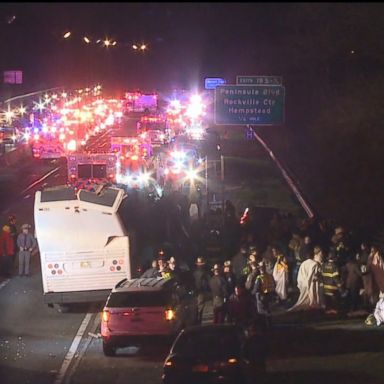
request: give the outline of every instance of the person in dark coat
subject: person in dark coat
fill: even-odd
[[[227,291],[228,295],[229,296],[234,293],[235,288],[237,280],[236,281],[236,277],[234,274],[232,270],[231,263],[229,260],[224,262],[224,271],[223,276],[226,282],[227,287]]]
[[[234,293],[230,295],[228,302],[227,309],[228,319],[227,317],[229,323],[234,323],[238,325],[245,325],[253,316],[251,295],[249,293],[242,285],[235,285]]]
[[[176,261],[175,257],[172,256],[168,261],[168,265],[170,278],[176,279],[176,280],[180,282],[180,278],[182,273],[180,267]]]
[[[142,275],[141,278],[153,278],[158,277],[159,272],[157,260],[153,260],[151,264],[151,267],[146,270]]]
[[[206,265],[205,261],[202,257],[198,257],[196,261],[196,268],[193,274],[197,296],[197,308],[198,314],[197,319],[199,324],[201,324],[203,316],[204,309],[206,305],[209,296],[210,290],[210,275],[206,269]]]
[[[311,238],[309,236],[305,236],[304,239],[302,246],[300,247],[299,254],[300,261],[302,262],[308,259],[313,253],[314,248],[312,242]]]
[[[362,273],[358,263],[356,259],[352,257],[350,257],[347,262],[345,266],[346,276],[345,287],[347,290],[347,302],[349,313],[353,312],[357,310],[359,305],[359,292],[363,285],[362,278]]]
[[[255,281],[254,287],[251,293],[254,295],[256,303],[256,311],[259,317],[264,317],[266,326],[269,327],[271,326],[271,322],[270,315],[271,315],[270,306],[275,294],[275,283],[272,275],[267,272],[264,262],[258,262],[257,266],[259,273]]]
[[[214,274],[211,278],[209,283],[212,295],[213,310],[214,318],[213,320],[214,324],[224,323],[225,319],[225,304],[228,298],[228,294],[226,286],[226,282],[222,275],[220,266],[217,264],[215,264],[212,270]]]
[[[370,247],[366,242],[362,242],[360,246],[360,252],[357,253],[356,258],[359,265],[362,276],[363,290],[362,299],[364,308],[369,309],[373,306],[373,298],[372,275],[368,268],[368,262],[370,251]]]
[[[233,273],[235,274],[237,281],[244,280],[245,280],[246,276],[244,273],[244,269],[247,265],[248,249],[246,245],[242,245],[240,248],[239,252],[233,257],[231,261]]]
[[[334,252],[330,252],[328,256],[328,260],[322,265],[322,275],[324,290],[324,296],[327,314],[337,314],[340,306],[341,280],[339,269],[336,263],[336,256]]]
[[[252,292],[254,285],[256,279],[259,274],[259,269],[258,271],[256,259],[255,259],[249,263],[251,269],[249,274],[247,276],[245,283],[245,288],[250,292]]]

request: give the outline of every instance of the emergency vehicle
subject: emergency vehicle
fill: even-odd
[[[39,159],[57,159],[65,156],[65,152],[64,145],[60,141],[54,140],[48,140],[41,138],[38,140],[33,142],[32,147],[32,151],[34,158]]]
[[[148,115],[141,117],[137,124],[137,129],[138,133],[142,139],[150,143],[153,147],[158,147],[164,144],[168,144],[174,136],[173,132],[170,128],[166,117],[162,115]]]
[[[91,190],[95,189],[95,186],[105,183],[115,183],[116,179],[116,164],[117,160],[115,154],[94,153],[88,154],[79,153],[75,154],[67,155],[68,181],[69,184],[77,189],[86,189]]]
[[[111,152],[115,153],[119,155],[120,159],[129,158],[147,158],[152,156],[152,148],[151,144],[140,139],[140,137],[134,137],[112,136],[111,139]]]
[[[149,178],[147,171],[148,166],[147,161],[152,155],[152,146],[148,143],[144,142],[138,137],[111,137],[111,151],[116,154],[117,159],[116,166],[116,181],[117,185],[132,188],[140,188],[148,186]]]
[[[152,113],[157,111],[158,107],[158,94],[143,94],[140,92],[127,92],[125,95],[124,105],[124,109],[127,114],[132,112],[137,113]]]

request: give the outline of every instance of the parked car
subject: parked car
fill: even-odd
[[[222,325],[205,325],[193,327],[181,331],[171,348],[170,352],[164,363],[162,376],[163,384],[190,383],[208,384],[225,383],[239,384],[248,382],[257,383],[257,378],[265,374],[265,359],[266,353],[265,340],[262,336],[258,342],[257,361],[249,357],[249,341],[244,330],[232,324],[224,324]],[[254,380],[256,372],[256,382]]]
[[[135,339],[145,336],[166,336],[175,337],[184,327],[197,324],[197,307],[195,294],[188,284],[184,284],[174,279],[154,278],[139,278],[129,280],[125,279],[118,283],[109,296],[102,313],[101,328],[101,333],[103,341],[103,353],[108,356],[115,355],[117,348],[130,345]]]

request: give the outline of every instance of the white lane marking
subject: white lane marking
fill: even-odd
[[[39,179],[30,185],[21,192],[20,195],[22,195],[29,190],[47,178],[51,175],[56,172],[61,168],[59,167],[57,167],[43,176]]]
[[[100,316],[96,315],[92,326],[91,329],[93,332],[88,332],[88,337],[87,339],[80,350],[77,354],[76,359],[70,369],[63,383],[66,384],[70,384],[72,380],[72,378],[78,367],[89,346],[93,339],[93,336],[89,335],[95,333],[100,324]]]
[[[59,372],[55,379],[54,384],[62,384],[65,374],[69,367],[71,362],[74,357],[83,335],[92,317],[92,313],[87,313],[82,322],[75,337],[74,338],[70,348],[67,353],[65,357]]]
[[[0,290],[6,286],[10,281],[10,279],[7,279],[3,281],[0,285]]]

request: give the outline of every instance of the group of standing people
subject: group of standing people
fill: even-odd
[[[0,266],[1,274],[5,277],[11,277],[13,268],[18,261],[18,272],[19,276],[29,276],[30,272],[30,262],[32,254],[37,247],[37,242],[33,235],[29,232],[31,227],[29,224],[23,224],[20,229],[20,234],[17,228],[16,222],[16,218],[14,215],[10,215],[6,224],[2,228],[0,235],[0,255],[1,261]]]
[[[196,262],[196,268],[193,273],[196,287],[198,304],[199,322],[202,322],[203,312],[207,302],[211,297],[213,308],[213,323],[217,324],[227,322],[244,325],[258,317],[264,317],[268,324],[270,317],[269,303],[275,291],[275,283],[272,276],[266,272],[265,264],[262,262],[257,263],[255,262],[251,263],[253,269],[245,279],[235,273],[233,269],[232,261],[228,260],[223,263],[223,265],[215,264],[210,273],[203,258],[199,257]]]
[[[316,309],[322,309],[329,314],[346,313],[348,317],[360,314],[364,311],[371,312],[380,299],[384,298],[384,260],[379,246],[361,242],[358,247],[354,246],[350,238],[344,228],[339,226],[327,238],[323,229],[318,233],[314,232],[310,235],[309,231],[300,233],[298,229],[292,231],[290,240],[284,243],[284,239],[277,239],[280,245],[269,246],[260,256],[254,245],[244,245],[240,248],[240,252],[233,258],[233,266],[239,277],[249,275],[246,279],[252,281],[252,274],[257,273],[257,269],[252,266],[254,262],[260,260],[264,262],[268,273],[272,275],[276,285],[275,290],[278,302],[282,303],[286,302],[286,310],[291,311],[298,311]],[[295,299],[296,287],[299,291],[299,296],[294,304],[288,302]]]
[[[271,312],[270,308],[272,303],[280,304],[283,309],[289,312],[312,310],[323,310],[327,314],[346,314],[350,316],[360,315],[364,312],[374,313],[378,323],[384,323],[384,260],[379,245],[369,245],[365,242],[361,242],[358,248],[352,246],[348,234],[343,227],[336,227],[329,237],[312,236],[319,245],[315,245],[309,233],[300,234],[296,231],[287,243],[273,244],[261,253],[256,245],[251,243],[243,243],[238,253],[229,261],[224,262],[223,266],[216,264],[212,270],[213,276],[206,279],[208,283],[202,284],[204,262],[197,260],[196,283],[200,291],[199,297],[200,311],[204,306],[206,295],[211,293],[214,313],[214,323],[228,322],[242,322],[255,316],[263,316],[269,325]]]
[[[220,264],[215,264],[209,269],[203,257],[197,257],[192,273],[195,289],[197,293],[198,319],[202,321],[204,310],[208,301],[213,300],[213,323],[233,322],[238,323],[246,323],[257,317],[266,319],[266,325],[270,324],[272,303],[277,305],[281,310],[291,312],[313,310],[322,310],[329,314],[345,313],[349,316],[360,315],[363,310],[370,314],[376,309],[377,317],[384,323],[384,260],[379,246],[362,242],[356,247],[357,241],[353,242],[343,227],[336,226],[331,229],[321,221],[317,229],[306,225],[282,225],[280,218],[274,218],[270,231],[264,231],[263,236],[251,233],[246,233],[236,254]],[[162,260],[154,261],[152,267],[142,277],[177,277],[181,271],[173,258],[167,261]],[[228,209],[229,215],[233,221],[234,213]],[[228,256],[229,251],[221,256]]]

